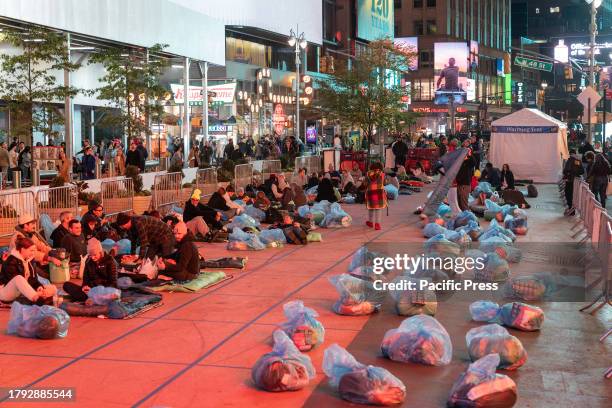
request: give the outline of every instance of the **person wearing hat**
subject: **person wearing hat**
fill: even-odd
[[[0,301],[7,302],[12,302],[20,296],[24,296],[29,300],[39,305],[48,304],[56,294],[56,287],[53,285],[44,285],[39,282],[36,269],[31,262],[38,250],[36,244],[30,239],[23,236],[18,236],[14,241],[14,247],[12,248],[8,257],[4,262],[0,271]]]
[[[99,240],[92,238],[87,242],[87,252],[88,258],[85,264],[82,286],[76,284],[71,282],[65,282],[63,285],[63,290],[70,295],[71,301],[87,301],[88,297],[87,294],[91,288],[97,286],[112,287],[116,288],[118,274],[116,262],[111,255],[105,253]]]
[[[210,230],[208,225],[209,219],[212,225],[220,221],[221,214],[210,207],[200,203],[201,197],[201,192],[199,189],[195,189],[190,198],[185,204],[183,215],[183,220],[187,226],[187,227],[196,239],[206,237]]]
[[[157,256],[167,257],[174,252],[175,239],[172,229],[163,221],[153,217],[147,216],[131,216],[125,213],[120,213],[117,217],[116,225],[122,230],[127,232],[128,237],[131,242],[131,254],[135,254],[136,247],[140,246],[139,258],[142,259],[146,258],[153,259]]]
[[[9,243],[9,250],[14,250],[16,246],[16,242],[18,238],[23,237],[29,238],[35,244],[36,248],[33,259],[35,261],[42,265],[45,265],[51,262],[59,266],[60,261],[48,255],[52,248],[48,245],[46,241],[37,231],[37,220],[31,214],[25,213],[18,217],[18,224],[15,228],[15,234],[13,234]]]

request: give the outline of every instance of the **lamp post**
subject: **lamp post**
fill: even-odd
[[[548,86],[547,82],[543,82],[541,83],[542,93],[542,111],[546,114],[545,104],[546,96],[546,90]]]
[[[590,14],[591,18],[590,25],[590,36],[589,59],[589,84],[593,89],[597,90],[595,83],[595,69],[596,65],[595,58],[595,53],[597,29],[596,18],[597,13],[597,9],[601,6],[602,0],[585,0],[590,6]],[[591,144],[593,136],[592,124],[589,122],[587,139]],[[591,113],[589,110],[589,121]]]
[[[307,41],[306,40],[303,32],[298,35],[291,28],[290,32],[290,36],[288,40],[288,44],[293,47],[295,47],[295,51],[296,77],[295,83],[296,89],[296,122],[295,120],[296,137],[299,141],[300,135],[300,120],[299,116],[300,96],[300,74],[301,54],[301,50],[305,49],[307,45]]]

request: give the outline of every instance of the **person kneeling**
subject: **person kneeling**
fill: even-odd
[[[199,253],[194,241],[193,235],[189,232],[185,222],[180,222],[175,225],[173,230],[175,239],[178,245],[177,251],[169,257],[159,258],[157,264],[160,275],[168,276],[174,280],[181,281],[186,281],[194,279],[199,275],[200,269],[200,264]]]
[[[39,282],[37,273],[31,262],[35,255],[37,250],[36,244],[30,239],[26,237],[17,237],[14,242],[15,248],[11,250],[10,254],[4,262],[0,271],[0,301],[7,302],[12,302],[21,295],[25,297],[30,301],[39,305],[51,303],[53,298],[56,293],[56,287],[52,285],[44,285]]]
[[[114,259],[111,255],[105,253],[99,240],[92,238],[87,242],[87,250],[88,258],[85,264],[82,287],[72,282],[65,282],[62,289],[69,294],[72,301],[87,301],[88,297],[88,293],[91,288],[98,286],[111,287],[116,288],[118,272],[116,263]]]

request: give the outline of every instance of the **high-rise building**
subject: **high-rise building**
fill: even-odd
[[[412,109],[423,114],[417,126],[435,134],[447,131],[450,124],[447,120],[448,106],[434,104],[434,97],[439,84],[437,80],[442,69],[450,64],[449,57],[455,57],[454,64],[459,65],[460,77],[466,77],[459,83],[467,88],[467,100],[465,104],[458,106],[455,127],[457,131],[484,129],[490,121],[509,112],[512,98],[511,88],[512,84],[508,66],[511,40],[511,0],[395,0],[395,41],[406,40],[417,47],[417,68],[410,76],[413,93]],[[450,45],[442,43],[456,43]]]

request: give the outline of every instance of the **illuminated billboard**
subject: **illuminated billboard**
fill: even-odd
[[[393,39],[394,33],[394,5],[392,0],[358,0],[358,10],[357,37],[367,41],[371,41],[388,37]]]
[[[418,70],[418,37],[402,37],[400,38],[395,38],[394,41],[395,45],[412,54],[414,54],[410,60],[409,70],[414,71]]]
[[[470,56],[469,60],[473,70],[475,70],[477,67],[479,63],[479,43],[476,41],[472,40],[471,42],[470,40]]]
[[[469,51],[467,43],[461,42],[434,43],[434,81],[436,89],[435,104],[445,104],[452,100],[457,104],[464,103],[466,98]]]

